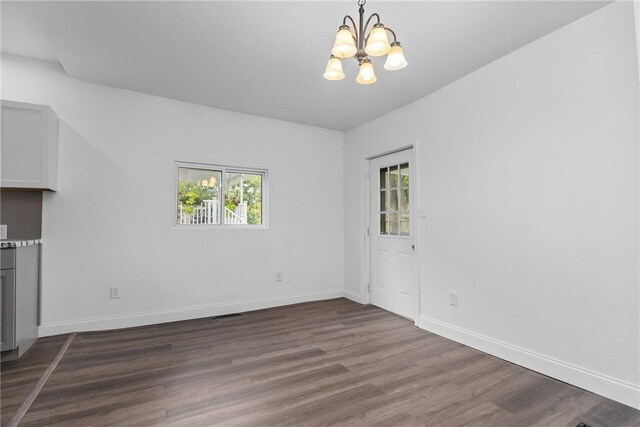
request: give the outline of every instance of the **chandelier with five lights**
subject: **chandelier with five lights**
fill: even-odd
[[[334,81],[341,80],[345,77],[342,66],[341,59],[355,57],[359,65],[359,72],[355,82],[362,84],[371,84],[377,81],[373,66],[369,57],[379,57],[388,55],[384,66],[385,70],[400,70],[407,66],[402,47],[397,40],[395,32],[381,23],[380,16],[376,13],[371,14],[365,24],[364,17],[364,6],[367,0],[359,0],[359,25],[356,24],[352,17],[348,15],[343,18],[343,22],[336,35],[334,45],[324,75],[325,79]],[[369,25],[374,17],[376,21],[369,32],[367,32]],[[393,36],[393,42],[389,42],[388,33]],[[353,29],[347,24],[348,20],[352,23]]]

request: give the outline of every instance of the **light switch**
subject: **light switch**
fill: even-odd
[[[0,239],[7,239],[7,225],[0,225]]]

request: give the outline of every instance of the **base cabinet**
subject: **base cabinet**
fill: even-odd
[[[1,339],[0,348],[2,361],[18,359],[36,341],[38,333],[39,255],[40,245],[33,245],[17,248],[0,250],[1,259],[0,268],[0,306],[2,311],[0,317],[0,335]]]
[[[2,314],[0,328],[0,351],[12,350],[16,348],[15,339],[15,269],[3,269],[0,273],[0,307],[2,307]]]

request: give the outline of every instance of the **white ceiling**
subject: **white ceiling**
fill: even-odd
[[[269,1],[177,2],[155,1],[129,2],[2,2],[2,52],[59,62],[69,75],[89,81],[219,108],[340,130],[349,129],[427,95],[486,64],[603,6],[606,2],[582,1],[447,1],[435,2],[371,1],[365,6],[368,13],[379,12],[385,24],[395,30],[404,48],[409,65],[405,70],[392,72],[384,70],[382,57],[373,60],[379,81],[370,87],[356,84],[357,65],[354,59],[345,60],[346,79],[338,82],[325,81],[322,76],[337,28],[345,14],[357,15],[356,0],[347,2],[279,2]]]

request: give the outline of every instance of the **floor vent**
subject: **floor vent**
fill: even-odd
[[[243,315],[243,313],[231,313],[233,314],[228,314],[224,315],[216,316],[211,317],[211,319],[222,319],[234,317],[238,317]],[[587,427],[590,427],[588,426],[584,425]]]

